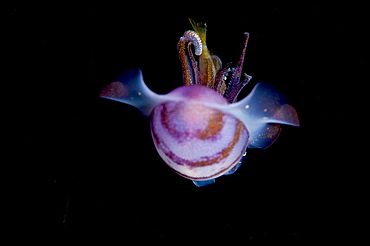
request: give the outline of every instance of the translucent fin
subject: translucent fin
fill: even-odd
[[[244,160],[247,153],[248,152],[245,152],[242,157],[236,165],[230,170],[226,173],[223,175],[230,175],[236,172],[242,164]]]
[[[243,163],[239,161],[232,169],[224,174],[225,175],[230,175],[236,172],[241,165]]]
[[[148,116],[154,107],[159,104],[166,100],[166,95],[159,95],[153,92],[148,88],[143,80],[142,73],[140,69],[130,69],[125,72],[118,77],[115,82],[113,82],[106,87],[100,94],[100,98],[101,97],[117,101],[131,105],[137,108],[146,116]]]
[[[242,100],[236,103],[230,105],[229,112],[241,119],[246,126],[250,134],[248,148],[266,148],[272,144],[279,135],[281,128],[280,124],[284,124],[296,126],[299,126],[299,119],[296,111],[288,102],[281,92],[280,92],[274,87],[265,83],[261,82],[256,85],[248,96]]]
[[[198,187],[200,187],[215,183],[215,179],[209,179],[211,180],[199,181],[192,180],[194,184]]]

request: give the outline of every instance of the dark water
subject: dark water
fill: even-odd
[[[14,229],[22,228],[38,240],[47,240],[50,244],[94,241],[125,243],[133,240],[139,243],[221,242],[230,245],[274,245],[278,243],[303,245],[326,241],[341,240],[352,227],[349,221],[352,211],[346,204],[353,196],[354,167],[342,161],[348,152],[346,137],[347,122],[351,109],[347,94],[354,81],[361,79],[364,60],[362,54],[361,8],[334,1],[322,3],[309,3],[295,6],[276,4],[250,4],[235,12],[230,9],[215,11],[170,11],[157,6],[148,15],[136,8],[87,6],[80,8],[69,6],[16,6],[7,12],[10,66],[12,95],[20,100],[17,142],[21,163],[17,168],[23,174],[13,181],[20,189],[22,202],[18,203]],[[147,85],[156,93],[166,93],[181,85],[181,69],[176,50],[177,41],[184,31],[191,29],[187,17],[208,23],[207,44],[211,51],[219,55],[225,64],[230,61],[237,63],[244,40],[243,32],[249,31],[250,37],[243,70],[254,78],[240,96],[245,96],[256,82],[264,81],[274,85],[284,92],[298,111],[302,127],[284,127],[280,138],[267,150],[249,150],[243,166],[234,174],[217,179],[214,185],[199,188],[172,172],[158,156],[152,142],[148,123],[133,107],[98,98],[99,91],[127,68],[141,68]],[[347,17],[349,13],[358,13],[355,18]],[[133,11],[139,12],[134,16],[129,15]]]

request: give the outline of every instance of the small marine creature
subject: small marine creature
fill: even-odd
[[[244,86],[250,81],[252,77],[242,72],[243,62],[249,34],[244,32],[245,39],[244,46],[240,59],[233,69],[230,62],[223,66],[219,57],[211,54],[206,45],[206,23],[196,23],[190,19],[193,30],[186,31],[179,40],[177,48],[182,68],[184,85],[164,95],[160,95],[153,92],[144,83],[141,70],[128,70],[105,88],[101,93],[101,97],[129,104],[139,109],[145,116],[149,117],[152,137],[157,151],[166,164],[180,175],[193,181],[198,187],[210,184],[215,182],[215,178],[235,172],[241,164],[247,148],[267,148],[275,141],[281,130],[281,124],[299,126],[298,114],[277,89],[263,82],[257,83],[249,95],[238,102],[236,98]]]

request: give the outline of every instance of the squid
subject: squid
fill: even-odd
[[[220,58],[209,51],[206,44],[206,37],[207,27],[205,23],[197,23],[189,19],[194,30],[185,31],[178,41],[177,49],[182,69],[183,85],[164,95],[157,94],[149,89],[145,83],[140,69],[131,69],[126,71],[101,91],[100,97],[120,102],[134,106],[145,116],[149,119],[152,138],[157,152],[166,164],[176,173],[192,181],[198,187],[214,183],[216,178],[234,173],[242,163],[248,148],[255,148],[264,149],[272,145],[279,135],[283,125],[300,126],[297,112],[280,91],[267,83],[261,82],[257,83],[249,94],[238,102],[237,98],[240,92],[252,77],[242,72],[245,53],[250,33],[244,33],[245,41],[239,60],[234,68],[230,62],[223,66]]]

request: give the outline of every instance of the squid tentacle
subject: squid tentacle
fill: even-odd
[[[196,32],[192,31],[186,31],[182,37],[180,37],[177,48],[178,50],[179,57],[182,67],[183,76],[183,80],[184,84],[188,85],[193,84],[200,84],[201,82],[200,74],[194,57],[190,46],[193,45],[195,50],[195,54],[199,56],[202,52],[202,44],[201,40],[199,36]]]
[[[182,68],[183,81],[185,85],[195,84],[193,69],[190,67],[192,67],[189,60],[188,56],[186,52],[186,43],[184,38],[182,36],[179,41],[177,46],[178,52],[179,57]]]
[[[235,102],[237,97],[237,96],[243,87],[248,83],[251,78],[252,77],[248,75],[244,75],[247,77],[241,83],[240,79],[242,72],[243,64],[246,50],[249,37],[249,33],[245,32],[244,34],[246,38],[245,42],[244,43],[244,47],[242,51],[242,53],[233,73],[230,81],[227,87],[227,89],[224,96],[227,98],[230,103]]]
[[[195,53],[198,57],[199,56],[202,54],[202,42],[200,37],[195,31],[189,30],[190,31],[186,31],[183,35],[184,40],[193,44],[195,49]]]
[[[226,88],[226,73],[230,71],[230,67],[232,63],[230,62],[226,64],[224,68],[217,73],[214,86],[213,89],[214,89],[222,95],[224,95]]]
[[[197,62],[196,62],[190,46],[191,44],[189,41],[188,48],[189,60],[190,60],[193,71],[194,81],[195,84],[201,84],[201,78],[199,70],[197,66]]]

